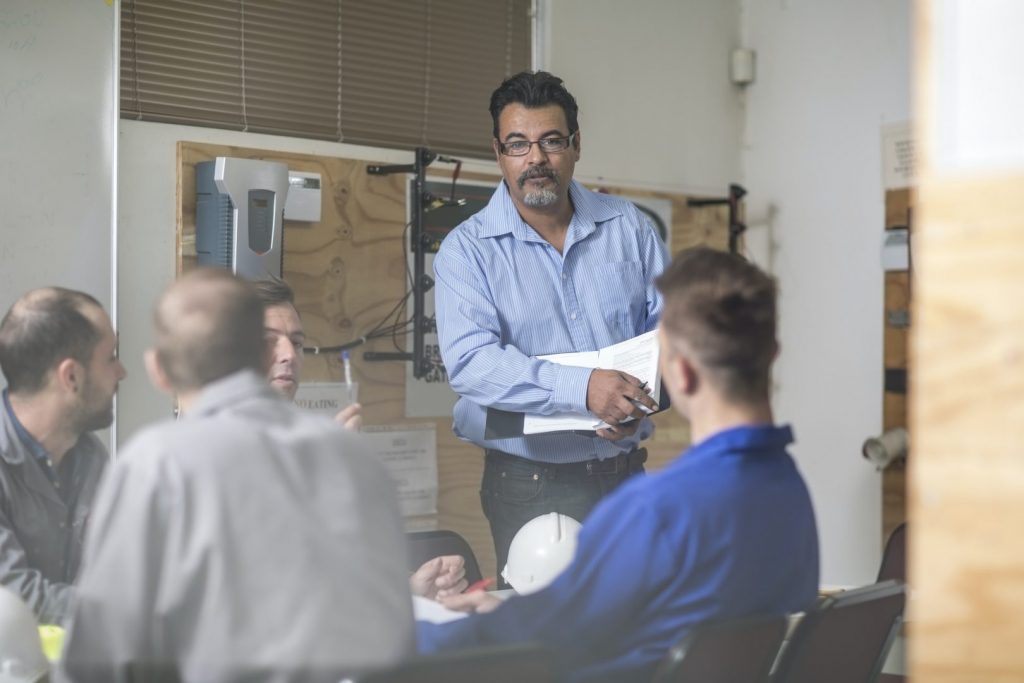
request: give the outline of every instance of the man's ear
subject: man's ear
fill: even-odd
[[[81,388],[85,374],[85,368],[76,360],[72,358],[65,358],[57,364],[53,371],[53,376],[55,383],[65,391],[72,393],[77,393]]]
[[[495,138],[492,138],[492,148],[495,155],[496,161],[500,162],[501,158],[500,145],[499,141]]]
[[[144,356],[144,362],[146,370],[152,384],[161,392],[173,396],[176,392],[163,368],[160,363],[157,353],[155,349],[150,348],[145,351]]]
[[[579,161],[581,156],[581,133],[578,129],[573,140],[573,146],[575,153],[575,161]]]
[[[680,390],[684,395],[691,396],[695,394],[699,388],[700,378],[695,365],[687,355],[680,355],[677,360],[679,368],[679,384]]]

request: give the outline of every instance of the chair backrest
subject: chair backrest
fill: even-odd
[[[763,683],[768,681],[769,673],[778,653],[786,631],[787,617],[783,615],[753,617],[698,625],[667,652],[654,676],[654,683]]]
[[[807,613],[794,630],[787,645],[783,647],[772,679],[773,683],[870,683],[877,680],[894,637],[901,621],[905,599],[905,585],[895,581],[886,581],[831,596]]]
[[[464,649],[435,655],[415,657],[394,668],[364,674],[345,679],[345,683],[554,683],[555,679],[552,654],[541,645],[529,643]]]
[[[479,581],[482,577],[477,561],[471,547],[463,537],[454,531],[446,530],[410,532],[406,534],[409,570],[414,571],[429,560],[442,555],[459,555],[464,558],[465,564],[466,579],[469,584]]]
[[[891,533],[886,543],[877,579],[879,583],[891,579],[906,583],[906,522],[898,525]]]

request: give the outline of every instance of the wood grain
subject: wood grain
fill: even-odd
[[[910,539],[910,575],[913,583],[911,669],[913,680],[947,683],[1022,681],[1024,675],[1024,546],[1019,538],[1024,519],[1024,315],[1024,272],[1024,172],[985,177],[947,178],[926,175],[920,191],[921,221],[911,354],[914,370],[910,416],[915,456],[910,463],[910,510],[914,531]]]
[[[325,198],[321,222],[314,224],[285,221],[284,277],[293,287],[310,345],[331,346],[356,338],[381,319],[405,291],[405,254],[401,243],[406,218],[405,175],[369,176],[364,169],[371,162],[188,142],[179,142],[177,272],[195,266],[195,213],[194,164],[221,156],[265,159],[285,162],[291,170],[320,172]],[[495,572],[494,555],[489,529],[480,509],[479,488],[483,464],[482,452],[476,446],[459,441],[452,432],[450,418],[411,420],[436,423],[439,482],[438,515],[434,518],[408,520],[410,526],[454,529],[468,539],[486,575]],[[367,424],[398,424],[411,422],[404,417],[405,368],[400,362],[370,363],[363,360],[362,353],[352,353],[352,366]],[[685,195],[618,188],[601,188],[612,193],[665,198],[673,203],[672,244],[678,249],[699,244],[726,248],[727,212],[721,207],[687,209]],[[657,433],[648,445],[650,470],[660,468],[689,443],[689,428],[674,412],[668,411],[655,417]],[[303,375],[306,381],[339,381],[344,377],[340,362],[325,356],[307,356]],[[394,351],[390,340],[375,340],[359,350]],[[462,174],[465,178],[495,180],[497,176]],[[432,171],[431,176],[444,177],[444,170]]]
[[[883,347],[883,370],[903,370],[909,373],[908,352],[910,328],[901,326],[894,320],[901,315],[909,316],[911,300],[910,271],[887,271],[884,276]],[[891,464],[882,473],[882,526],[879,541],[881,547],[895,527],[906,520],[906,463],[902,461]],[[911,217],[913,194],[910,190],[891,190],[886,193],[885,229],[906,228]],[[883,431],[907,426],[907,393],[884,391],[883,396]]]

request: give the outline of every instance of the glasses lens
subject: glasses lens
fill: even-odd
[[[527,141],[515,141],[511,142],[505,143],[503,148],[506,155],[514,156],[518,156],[527,154],[531,146],[531,143]]]
[[[559,137],[557,138],[545,138],[539,141],[539,145],[544,152],[561,152],[568,148],[568,138]]]

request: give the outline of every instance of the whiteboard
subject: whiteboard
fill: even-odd
[[[117,107],[114,94],[117,3],[101,0],[0,0],[0,316],[26,290],[47,285],[59,285],[87,291],[110,309],[114,297],[113,252]]]

